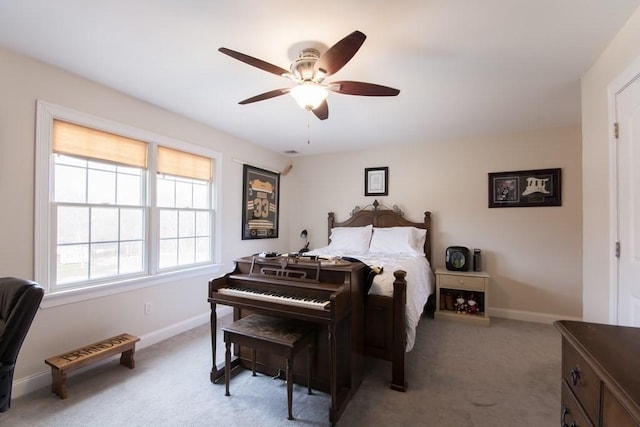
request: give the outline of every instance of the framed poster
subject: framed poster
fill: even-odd
[[[561,168],[551,169],[532,170],[492,173],[488,173],[488,194],[489,208],[508,207],[561,206]]]
[[[378,167],[374,168],[365,168],[365,196],[384,196],[388,195],[388,167]]]
[[[242,240],[254,239],[273,238],[278,238],[279,200],[279,182],[280,174],[251,166],[245,164],[243,168],[243,197],[242,220]]]

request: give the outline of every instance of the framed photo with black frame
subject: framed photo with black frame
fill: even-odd
[[[273,238],[278,238],[279,220],[279,184],[280,174],[245,164],[243,168],[243,192],[242,223],[242,240]]]
[[[512,207],[561,206],[561,168],[545,169],[488,173],[488,208]]]
[[[376,167],[372,168],[365,168],[365,196],[384,196],[388,195],[388,167]]]

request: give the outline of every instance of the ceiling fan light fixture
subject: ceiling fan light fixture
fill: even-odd
[[[328,94],[326,87],[309,82],[300,84],[291,89],[290,93],[300,107],[306,110],[312,110],[316,108],[327,98]]]

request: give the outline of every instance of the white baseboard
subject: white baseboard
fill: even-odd
[[[488,312],[489,316],[509,319],[514,320],[528,321],[533,322],[550,324],[558,320],[567,320],[582,321],[582,318],[556,314],[534,312],[519,310],[489,307]]]
[[[136,351],[152,345],[169,338],[209,322],[210,316],[210,311],[202,314],[168,326],[166,327],[140,336],[140,340],[136,346]],[[12,388],[12,398],[17,398],[24,395],[44,387],[50,387],[52,379],[51,372],[48,368],[47,370],[22,378],[13,381]],[[78,370],[69,374],[69,377],[73,375],[120,357],[119,354]],[[217,311],[218,318],[223,318],[232,312],[232,307],[218,306]]]

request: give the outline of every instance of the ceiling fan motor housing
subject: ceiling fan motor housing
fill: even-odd
[[[321,80],[314,79],[314,66],[320,56],[320,52],[316,49],[312,48],[308,48],[301,51],[298,58],[293,62],[290,69],[293,75],[301,81],[311,81],[320,82]]]

